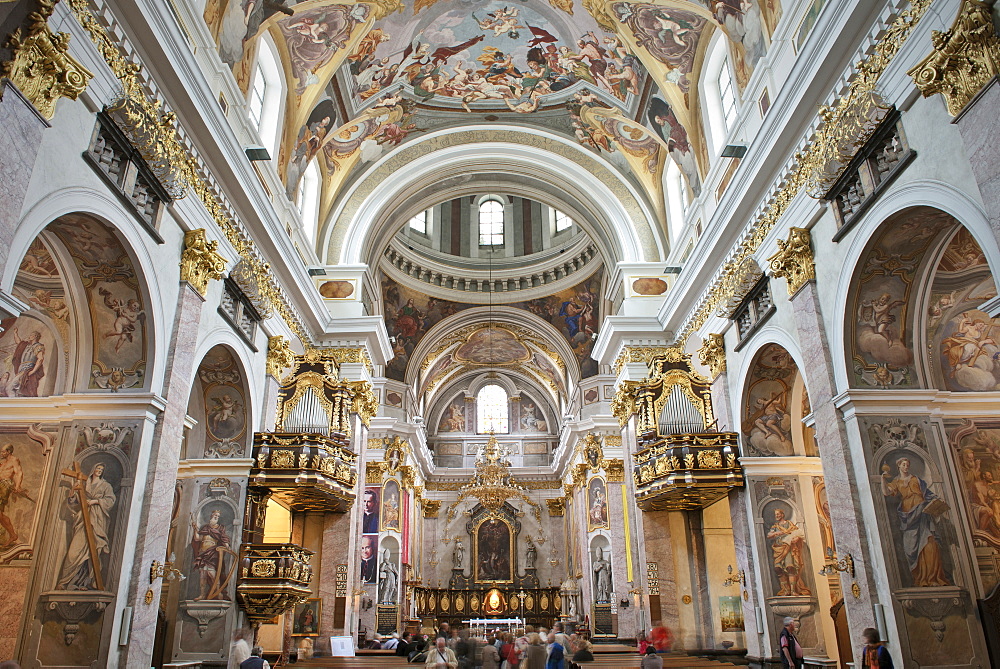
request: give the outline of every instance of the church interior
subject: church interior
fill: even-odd
[[[0,0],[0,585],[0,658],[27,668],[232,667],[236,644],[259,646],[272,666],[398,667],[395,653],[370,649],[393,634],[436,635],[444,623],[467,634],[559,627],[594,645],[597,667],[637,667],[652,629],[672,635],[664,666],[790,666],[782,648],[790,628],[805,668],[869,667],[863,634],[874,628],[897,667],[1000,667],[1000,303],[994,270],[1000,271],[1000,7],[978,0]]]

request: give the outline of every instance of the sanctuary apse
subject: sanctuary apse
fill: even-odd
[[[1000,49],[992,0],[650,0],[282,0],[0,0],[0,584],[0,658],[28,667],[227,667],[235,640],[251,637],[275,663],[357,646],[392,632],[557,624],[600,642],[635,645],[659,622],[673,631],[673,667],[696,655],[760,667],[780,667],[780,632],[791,618],[808,667],[859,666],[863,629],[876,628],[897,666],[977,668],[1000,664],[1000,302],[994,277],[1000,260],[1000,204],[996,149]]]

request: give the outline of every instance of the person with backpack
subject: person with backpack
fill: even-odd
[[[874,628],[865,628],[862,633],[862,637],[865,641],[865,645],[862,652],[863,660],[861,665],[862,669],[894,669],[894,665],[890,653],[880,640],[879,632]]]

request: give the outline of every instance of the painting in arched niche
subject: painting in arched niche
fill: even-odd
[[[896,213],[884,223],[858,264],[853,299],[848,302],[847,318],[853,373],[852,384],[861,387],[919,387],[914,361],[914,310],[917,291],[916,281],[926,253],[941,233],[957,224],[954,218],[939,210],[927,207],[915,207]]]
[[[759,353],[749,376],[743,422],[743,431],[747,438],[748,454],[760,456],[789,456],[794,454],[792,422],[792,390],[799,372],[794,361],[785,349],[776,344],[768,344]]]
[[[927,310],[927,339],[932,355],[931,365],[937,386],[942,389],[961,392],[976,391],[990,391],[1000,389],[1000,347],[997,342],[1000,337],[1000,320],[994,319],[979,308],[982,304],[997,295],[996,286],[984,253],[966,228],[961,227],[955,233],[945,248],[935,270]]]
[[[503,520],[496,518],[487,518],[476,527],[475,580],[479,583],[504,582],[511,582],[513,578],[512,563],[512,548],[513,540],[510,526]]]
[[[92,358],[88,385],[90,389],[116,391],[141,386],[145,377],[148,350],[146,300],[143,293],[141,279],[128,252],[112,229],[92,217],[81,214],[71,214],[60,217],[45,229],[53,233],[73,262],[86,295],[92,330]]]

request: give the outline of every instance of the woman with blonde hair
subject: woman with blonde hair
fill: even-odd
[[[521,666],[521,669],[545,669],[547,657],[547,652],[538,633],[530,633],[528,636],[528,644],[524,656],[524,661]]]

